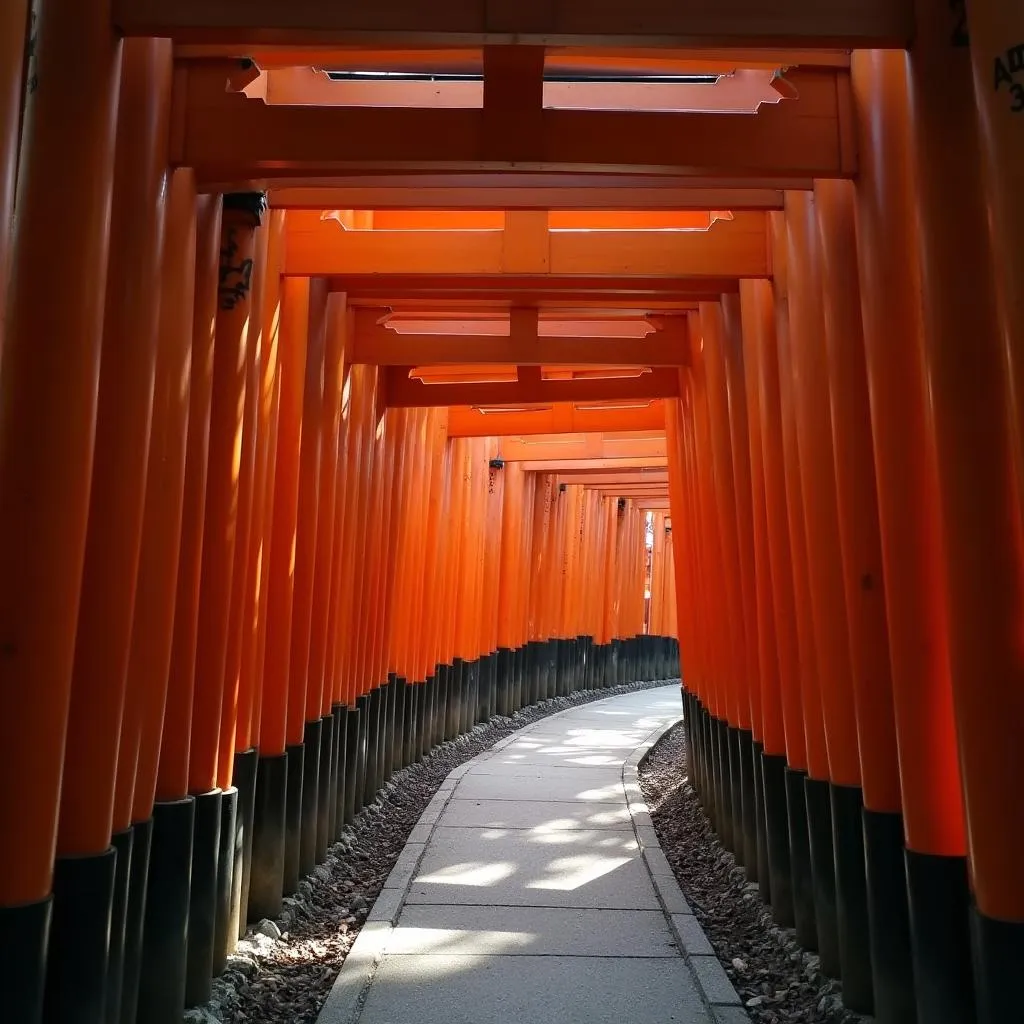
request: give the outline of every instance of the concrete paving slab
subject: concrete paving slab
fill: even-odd
[[[615,771],[601,770],[600,777],[595,777],[592,771],[569,769],[558,778],[515,774],[474,774],[464,777],[452,795],[452,800],[510,800],[553,801],[557,802],[574,801],[624,804],[626,798],[620,779]]]
[[[462,955],[466,954],[629,957],[678,957],[678,951],[675,940],[660,911],[617,911],[602,909],[567,910],[562,908],[502,907],[499,921],[491,906],[416,905],[405,908],[389,943],[387,954]]]
[[[565,831],[537,836],[518,830],[437,827],[410,888],[409,903],[443,903],[476,905],[627,909],[657,909],[659,905],[633,835],[614,831]]]
[[[503,1024],[522,1020],[535,1024],[686,1024],[710,1024],[710,1018],[686,969],[670,970],[662,958],[617,959],[545,956],[425,956],[386,956],[377,971],[359,1019],[361,1024]]]
[[[542,834],[549,831],[574,830],[596,830],[633,831],[628,808],[607,803],[578,801],[569,802],[454,799],[448,804],[438,821],[439,825],[490,828],[527,829]]]
[[[621,782],[621,757],[615,764],[594,766],[566,765],[557,763],[541,764],[531,764],[512,761],[492,760],[484,761],[458,783],[459,789],[475,779],[491,777],[525,779],[546,785],[550,781],[568,780],[578,785],[589,784],[595,786]]]

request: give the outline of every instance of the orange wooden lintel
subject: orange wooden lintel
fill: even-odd
[[[509,382],[429,385],[409,377],[409,367],[389,367],[386,371],[388,406],[393,407],[470,406],[487,408],[563,402],[584,403],[617,401],[628,402],[677,397],[679,393],[679,372],[671,368],[656,368],[642,376],[576,380],[541,380]]]
[[[352,362],[394,366],[446,365],[492,363],[516,365],[605,365],[680,366],[689,364],[689,345],[686,319],[682,317],[663,318],[663,329],[641,338],[538,336],[536,309],[531,323],[505,336],[482,335],[399,333],[379,323],[379,310],[359,309],[355,314]]]
[[[592,488],[604,488],[626,486],[644,488],[648,485],[660,488],[668,488],[668,478],[667,471],[659,472],[640,470],[620,470],[622,471],[590,474],[571,472],[558,474],[557,483],[579,484]]]
[[[184,126],[172,155],[176,162],[195,167],[199,178],[234,176],[248,179],[286,171],[305,174],[355,169],[454,170],[598,170],[619,173],[642,168],[693,177],[725,175],[736,179],[850,177],[857,172],[853,156],[844,145],[853,109],[840,99],[850,91],[836,83],[850,79],[846,69],[793,69],[786,75],[800,97],[761,108],[756,115],[544,109],[536,120],[539,131],[505,133],[497,158],[490,141],[505,129],[499,114],[477,109],[280,106],[224,89],[232,67],[215,65],[186,66],[176,84],[177,121]]]
[[[331,277],[332,290],[346,292],[351,305],[422,310],[429,307],[450,308],[454,305],[478,304],[485,308],[506,310],[515,306],[533,306],[546,309],[586,308],[651,311],[666,310],[693,310],[700,301],[716,301],[725,293],[736,293],[739,287],[738,278],[730,276],[695,278],[676,276],[653,277],[629,276],[614,278],[597,275],[528,275],[524,274],[436,275],[426,274],[348,274]]]
[[[482,409],[469,406],[454,407],[448,410],[448,437],[513,436],[521,444],[524,438],[562,433],[641,431],[665,431],[664,402],[655,400],[579,409],[571,402],[556,403],[518,410]]]
[[[570,208],[577,210],[760,210],[783,209],[783,192],[765,188],[725,188],[647,184],[624,187],[613,179],[604,184],[571,185],[483,184],[395,185],[386,181],[332,185],[285,185],[269,190],[269,205],[276,208],[320,210],[328,209],[539,210]]]
[[[558,473],[575,477],[590,479],[612,472],[627,472],[631,471],[643,474],[652,473],[659,476],[665,471],[666,461],[665,456],[651,456],[647,457],[619,458],[614,457],[576,460],[561,458],[520,460],[523,471],[530,472]],[[509,461],[518,461],[506,458],[504,448],[508,447],[507,441],[503,446],[502,457]]]
[[[624,430],[616,432],[608,431],[579,434],[535,435],[528,438],[510,437],[503,438],[500,455],[506,461],[538,464],[552,463],[559,469],[594,468],[607,465],[635,465],[654,460],[663,464],[667,456],[667,442],[663,430],[649,432]]]
[[[717,220],[705,231],[582,230],[578,231],[550,231],[541,223],[530,225],[520,223],[521,218],[544,218],[543,213],[519,212],[509,215],[505,230],[429,231],[348,231],[336,220],[325,220],[308,213],[290,214],[284,273],[299,276],[342,276],[356,274],[490,275],[501,273],[588,276],[763,277],[770,273],[765,213],[754,211],[736,212],[731,220]]]
[[[904,47],[912,39],[914,20],[911,0],[843,0],[824,4],[818,0],[774,0],[770,5],[752,6],[748,0],[717,0],[683,5],[667,0],[609,0],[596,8],[590,0],[439,0],[426,6],[419,0],[390,0],[385,4],[341,4],[315,0],[248,0],[246,4],[190,0],[114,0],[114,23],[124,34],[169,37],[182,42],[212,42],[238,44],[238,53],[247,53],[254,44],[318,45],[337,44],[432,46],[470,45],[538,41],[551,46],[574,45],[616,46],[656,42],[665,45],[763,47]]]

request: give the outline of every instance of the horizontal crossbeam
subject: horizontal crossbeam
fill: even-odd
[[[487,408],[563,402],[582,403],[605,402],[630,402],[679,397],[679,373],[671,368],[657,368],[641,376],[572,380],[547,380],[539,379],[486,383],[427,384],[409,377],[410,367],[389,367],[386,372],[386,404],[390,407],[474,406]]]
[[[867,47],[906,46],[912,38],[914,5],[908,0],[690,0],[686,4],[673,0],[538,0],[385,0],[373,3],[340,3],[329,0],[246,0],[114,0],[114,22],[126,35],[167,36],[179,41],[220,42],[250,46],[270,44],[315,45],[352,43],[420,46],[489,44],[528,41],[553,45],[684,45],[746,47]]]

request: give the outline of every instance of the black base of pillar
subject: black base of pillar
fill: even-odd
[[[489,653],[478,659],[478,696],[476,724],[489,721],[492,715],[491,707],[492,695],[491,687],[492,677],[492,665],[494,657],[494,653]]]
[[[821,968],[829,976],[839,979],[841,971],[839,948],[835,867],[829,782],[808,777],[805,781],[805,790],[818,946]]]
[[[233,780],[238,793],[237,806],[232,907],[232,932],[238,939],[244,935],[248,916],[248,905],[250,886],[257,775],[259,762],[258,752],[254,747],[234,754]]]
[[[762,753],[761,760],[766,830],[766,841],[770,890],[769,899],[774,920],[782,927],[792,927],[794,923],[793,894],[792,887],[788,814],[786,795],[786,764],[784,756]]]
[[[111,844],[116,852],[116,866],[110,924],[110,936],[108,953],[105,1010],[105,1020],[110,1024],[119,1024],[121,1011],[126,943],[126,925],[129,895],[129,885],[133,858],[134,834],[130,828],[112,835]]]
[[[446,722],[444,738],[447,742],[454,739],[458,734],[462,713],[462,704],[464,692],[465,662],[460,658],[455,658],[447,674],[448,682],[446,713]]]
[[[186,1005],[190,1007],[200,1006],[211,999],[214,957],[218,893],[219,854],[221,834],[222,791],[218,789],[195,796],[195,813],[192,858],[192,879],[189,908],[186,989]]]
[[[738,746],[742,807],[741,813],[743,836],[742,862],[745,867],[747,876],[750,881],[758,881],[757,841],[758,837],[757,824],[753,738],[751,730],[737,729],[735,735]]]
[[[331,824],[333,799],[332,777],[335,773],[336,753],[336,743],[333,715],[329,714],[321,717],[320,758],[318,777],[318,788],[316,834],[314,857],[315,863],[322,863],[326,858],[328,847],[332,841]]]
[[[319,802],[319,784],[322,732],[322,722],[319,718],[305,724],[303,736],[304,757],[303,762],[299,856],[299,876],[304,877],[312,872],[317,862],[316,858]]]
[[[1020,974],[1024,959],[1024,922],[998,920],[985,915],[973,907],[971,919],[974,973],[978,1008],[977,1024],[995,1024],[1019,1019],[1021,1015]]]
[[[397,677],[394,681],[394,705],[393,732],[394,738],[391,759],[388,774],[388,779],[407,765],[405,737],[406,724],[407,692],[409,685],[404,677]]]
[[[478,694],[479,674],[479,659],[467,660],[464,667],[464,698],[462,704],[458,732],[459,736],[466,733],[472,728],[476,720],[476,710]]]
[[[341,704],[335,704],[332,709],[334,740],[331,785],[330,834],[329,844],[335,842],[339,835],[344,823],[344,779],[346,760],[347,734],[347,708]]]
[[[277,918],[281,910],[284,880],[286,810],[289,768],[288,757],[286,753],[275,757],[260,757],[258,763],[253,825],[253,846],[249,888],[248,921]]]
[[[507,648],[499,648],[495,655],[496,669],[496,713],[506,718],[510,715],[511,699],[510,695],[511,679],[511,667],[510,663],[511,651]]]
[[[387,683],[384,688],[383,701],[384,722],[383,741],[381,745],[381,758],[380,781],[382,787],[391,777],[394,770],[396,731],[395,731],[397,711],[397,677],[393,674],[389,674]]]
[[[731,788],[732,828],[732,849],[738,864],[746,866],[745,856],[746,846],[744,807],[746,795],[744,791],[744,779],[740,746],[740,731],[737,727],[729,725],[726,732]]]
[[[917,1011],[911,950],[906,871],[904,863],[904,826],[901,814],[875,812],[865,809],[862,816],[864,839],[867,901],[874,1000],[874,1016],[877,1024],[915,1024]]]
[[[808,951],[816,951],[818,946],[813,877],[812,873],[805,790],[806,772],[795,771],[787,767],[785,771],[791,871],[794,915],[794,925],[798,942]]]
[[[861,1014],[872,1014],[874,1005],[870,949],[870,931],[868,922],[862,813],[863,809],[863,793],[859,787],[834,785],[830,786],[835,872],[835,882],[841,975],[843,984],[843,1002],[846,1007]]]
[[[453,681],[453,667],[443,663],[436,669],[436,693],[434,699],[434,731],[431,746],[431,750],[446,741],[449,730],[449,724],[453,699],[452,689]]]
[[[354,778],[354,793],[353,816],[359,813],[364,805],[364,792],[366,784],[368,748],[368,738],[370,730],[370,713],[371,709],[370,698],[369,694],[364,694],[357,698],[356,705],[359,712],[358,721],[358,732],[354,760],[355,773]]]
[[[357,706],[347,708],[346,721],[346,748],[345,752],[344,789],[342,825],[349,825],[354,821],[356,810],[356,794],[358,779],[358,762],[359,744],[362,730],[360,725],[361,709],[357,701]]]
[[[405,717],[403,729],[403,765],[410,765],[418,761],[421,755],[421,731],[423,727],[423,721],[422,698],[425,691],[425,683],[418,683],[408,682],[405,689]]]
[[[734,821],[733,806],[733,791],[728,736],[728,725],[723,719],[713,719],[716,746],[714,754],[716,779],[715,807],[716,811],[716,826],[723,846],[730,851],[735,849],[733,826]]]
[[[152,837],[146,893],[138,1000],[137,1021],[147,1024],[180,1024],[185,1011],[187,949],[195,801],[190,797],[179,801],[156,803],[152,818]]]
[[[5,1014],[10,1015],[10,1019],[28,1024],[41,1024],[43,1013],[43,998],[53,900],[47,899],[32,904],[0,908],[0,986]]]
[[[287,787],[285,809],[285,851],[283,885],[283,891],[286,896],[295,893],[301,876],[302,800],[305,766],[305,748],[303,743],[289,745],[286,749],[288,760]]]
[[[236,948],[238,925],[237,910],[234,904],[234,877],[236,864],[241,858],[240,841],[241,837],[238,827],[238,790],[233,786],[222,793],[218,863],[215,931],[214,942],[213,975],[218,977],[226,967],[228,955]]]
[[[53,906],[45,987],[43,1020],[48,1024],[104,1024],[111,922],[114,899],[117,853],[113,847],[101,854],[78,858],[58,858],[55,865]]]
[[[757,880],[759,884],[759,894],[764,903],[769,903],[771,896],[770,871],[768,856],[767,833],[767,823],[764,798],[763,759],[764,755],[762,742],[754,742],[752,752],[753,768],[754,802],[756,825],[756,846]]]
[[[930,855],[907,850],[905,856],[915,984],[919,1020],[925,1024],[970,1024],[977,1019],[972,961],[969,887],[965,858]],[[1014,1018],[1012,1014],[991,1020],[1008,1021]],[[1019,962],[1014,971],[1019,974]]]
[[[132,825],[133,838],[131,863],[128,890],[128,903],[125,924],[125,949],[121,1001],[120,1024],[135,1024],[137,1016],[144,922],[153,826],[152,818]]]
[[[377,772],[382,721],[381,708],[381,687],[376,687],[368,694],[365,759],[363,771],[363,785],[360,795],[360,809],[371,804],[379,787]]]

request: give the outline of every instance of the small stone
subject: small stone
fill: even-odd
[[[759,1007],[765,1003],[765,996],[756,996],[746,1001],[745,1006],[748,1008],[754,1008]]]
[[[732,959],[732,966],[739,972],[744,974],[747,970],[747,964],[741,959],[737,957]]]
[[[267,919],[263,919],[258,924],[256,930],[257,934],[261,935],[274,940],[278,940],[282,938],[282,933],[279,927],[274,921]]]

